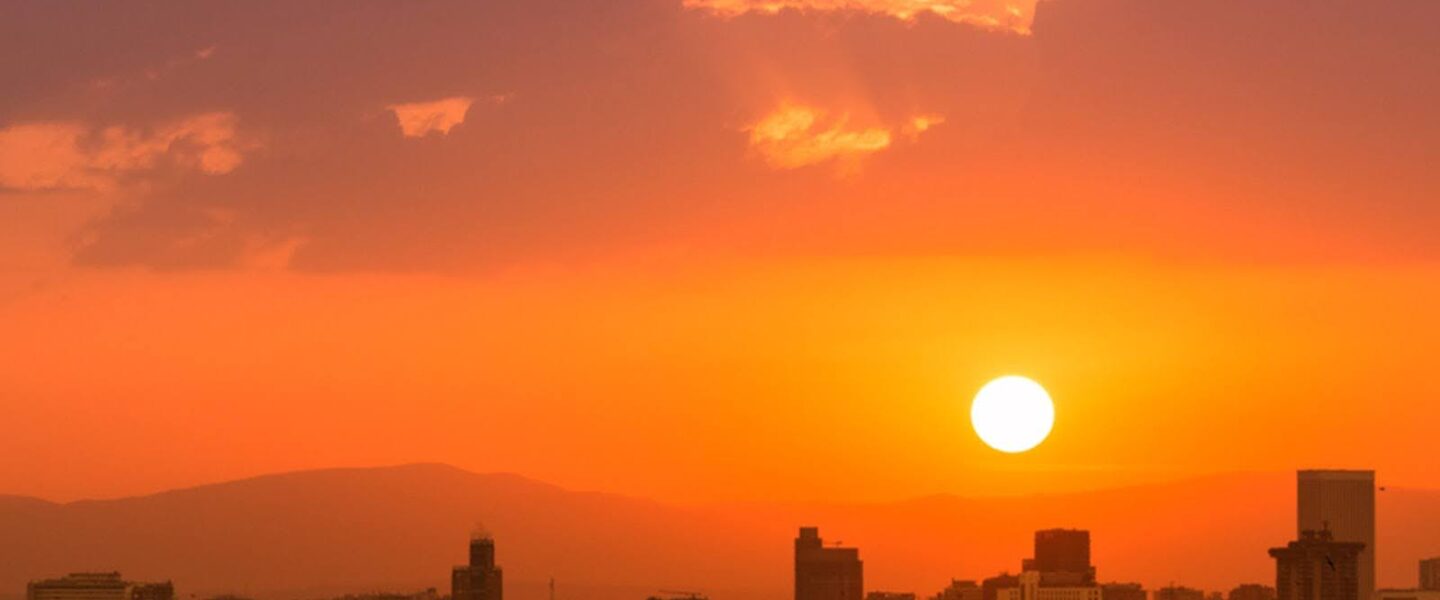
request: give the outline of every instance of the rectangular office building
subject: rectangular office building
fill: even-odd
[[[863,600],[863,565],[856,548],[826,547],[818,533],[818,527],[802,527],[795,541],[795,579],[794,584],[795,600]]]
[[[1309,531],[1318,532],[1327,529],[1335,541],[1365,544],[1358,558],[1359,600],[1371,600],[1375,590],[1375,472],[1370,470],[1300,470],[1297,479],[1297,536]]]

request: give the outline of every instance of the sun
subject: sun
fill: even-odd
[[[983,386],[976,395],[971,406],[971,417],[972,425],[981,440],[994,449],[1008,453],[1018,453],[1030,450],[1045,440],[1051,431],[1054,423],[1054,405],[1049,395],[1043,387],[1028,378],[1017,376],[1006,376],[995,379]]]

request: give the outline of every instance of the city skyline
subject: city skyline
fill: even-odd
[[[0,600],[1440,600],[1440,435],[1440,0],[0,0]]]
[[[983,581],[954,579],[933,598],[978,600],[990,594],[1002,600],[1289,600],[1355,600],[1376,593],[1364,585],[1365,543],[1337,539],[1325,520],[1321,529],[1301,529],[1294,540],[1266,552],[1275,560],[1274,587],[1256,583],[1242,583],[1225,594],[1170,583],[1147,594],[1142,583],[1097,582],[1097,566],[1091,562],[1091,531],[1084,529],[1051,528],[1034,531],[1032,556],[1021,560],[1021,570],[1013,577],[1006,572]],[[793,599],[798,600],[916,600],[918,593],[866,589],[859,548],[824,542],[817,527],[803,525],[794,541]],[[452,568],[451,593],[440,598],[433,587],[411,595],[384,592],[367,596],[345,595],[345,599],[367,598],[393,600],[442,599],[457,600],[503,600],[504,585],[496,559],[496,539],[481,525],[469,537],[467,564]],[[77,572],[58,578],[30,581],[26,587],[26,600],[174,600],[174,583],[140,583],[123,580],[119,572]],[[1299,491],[1294,511],[1302,524],[1317,511],[1344,518],[1343,511],[1357,508],[1355,491],[1373,494],[1374,490],[1325,489],[1332,482],[1373,481],[1373,473],[1300,470],[1295,473]],[[1386,589],[1381,596],[1387,600],[1429,598],[1429,571],[1438,559],[1418,560],[1417,586],[1409,590]],[[710,600],[706,592],[664,590],[649,600]],[[557,600],[554,577],[548,581],[549,600]],[[1374,503],[1359,503],[1363,511]],[[234,594],[221,594],[218,598],[232,598]]]
[[[894,543],[927,530],[942,537],[965,536],[966,528],[945,524],[955,513],[900,509],[910,503],[871,508],[880,512],[865,518],[836,518],[860,507],[795,507],[796,511],[776,512],[779,507],[745,506],[732,511],[698,512],[689,508],[665,508],[681,519],[666,526],[674,536],[663,542],[647,531],[659,519],[671,519],[655,511],[658,505],[642,500],[626,501],[607,509],[592,507],[581,509],[588,514],[632,515],[615,523],[616,529],[606,534],[584,526],[568,533],[535,526],[551,520],[565,522],[575,517],[566,515],[589,502],[574,503],[590,496],[582,492],[569,492],[525,482],[512,476],[471,476],[446,467],[418,466],[371,470],[347,470],[296,474],[223,485],[213,489],[175,492],[144,500],[147,505],[159,501],[180,508],[192,503],[182,499],[203,492],[194,499],[210,498],[198,506],[223,506],[234,502],[221,499],[258,484],[285,495],[314,496],[332,488],[331,484],[318,488],[303,482],[319,477],[344,484],[339,488],[351,491],[333,498],[342,503],[323,509],[318,505],[298,505],[288,510],[300,514],[334,514],[329,519],[338,528],[327,533],[308,523],[293,522],[286,531],[304,532],[301,539],[329,540],[349,548],[359,543],[380,542],[382,548],[398,544],[392,552],[375,554],[371,551],[352,557],[337,555],[337,561],[325,568],[341,592],[360,591],[340,581],[382,581],[373,577],[395,568],[384,563],[412,563],[431,574],[410,587],[380,586],[394,593],[406,593],[436,574],[434,562],[451,563],[444,556],[455,556],[455,550],[442,548],[438,560],[430,550],[406,549],[405,538],[424,539],[432,531],[444,538],[454,538],[454,522],[485,522],[485,527],[476,526],[471,548],[481,547],[472,559],[483,569],[494,560],[496,546],[483,547],[490,530],[503,531],[511,566],[518,564],[520,599],[541,598],[551,577],[558,580],[560,590],[589,589],[586,582],[631,580],[651,582],[649,589],[700,589],[717,598],[755,595],[756,591],[746,592],[726,591],[725,585],[707,575],[704,565],[719,561],[750,574],[727,585],[774,584],[775,563],[788,563],[791,559],[773,553],[773,538],[777,528],[794,532],[792,519],[810,517],[829,524],[828,530],[848,533],[865,532],[858,536],[845,535],[845,545],[859,548],[861,558],[877,575],[863,578],[863,589],[867,592],[913,593],[918,598],[928,598],[945,586],[945,582],[969,581],[980,600],[991,594],[1000,599],[1006,588],[1029,585],[1057,587],[1094,586],[1096,590],[1110,590],[1119,595],[1105,596],[1101,600],[1136,600],[1125,587],[1130,584],[1152,594],[1174,585],[1204,590],[1230,600],[1275,600],[1264,593],[1248,592],[1242,584],[1274,585],[1267,574],[1273,568],[1266,559],[1265,550],[1297,535],[1292,528],[1300,509],[1298,496],[1259,513],[1263,521],[1250,523],[1236,522],[1218,527],[1222,536],[1202,538],[1199,530],[1180,529],[1174,538],[1163,532],[1174,525],[1175,514],[1181,518],[1191,509],[1174,505],[1164,494],[1194,499],[1200,506],[1245,494],[1253,500],[1266,489],[1265,479],[1241,479],[1234,485],[1217,485],[1216,480],[1197,482],[1198,487],[1162,488],[1149,492],[1134,490],[1138,498],[1146,498],[1147,511],[1155,513],[1152,520],[1125,524],[1136,519],[1081,518],[1074,515],[1091,513],[1083,496],[1057,496],[1055,509],[1038,509],[1032,504],[1022,512],[1035,512],[1040,528],[1002,535],[1003,530],[974,527],[985,520],[973,521],[968,534],[977,553],[956,552],[951,544],[928,545],[911,542],[897,548]],[[46,550],[32,542],[0,548],[0,582],[8,576],[48,576],[81,569],[98,570],[121,568],[125,573],[135,572],[145,579],[175,578],[182,584],[208,581],[200,589],[215,589],[215,570],[225,571],[223,564],[232,563],[237,567],[235,584],[220,584],[220,589],[292,589],[272,583],[277,575],[291,578],[293,586],[312,586],[316,576],[314,551],[303,545],[294,548],[287,566],[258,567],[249,559],[203,562],[201,571],[169,561],[132,563],[130,558],[98,562],[63,561],[47,568],[38,566],[7,574],[7,569],[32,562],[29,549],[39,550],[46,555],[62,557],[76,553],[55,548]],[[1439,503],[1418,513],[1380,512],[1380,540],[1391,543],[1382,552],[1381,570],[1393,573],[1383,580],[1387,589],[1380,600],[1434,600],[1422,594],[1404,592],[1418,587],[1421,561],[1435,553],[1428,521]],[[435,513],[416,522],[393,509],[403,505],[404,494],[385,501],[385,497],[409,488],[442,490],[472,480],[492,482],[482,491],[457,486],[454,501],[472,499],[456,506],[460,512],[425,510],[421,514]],[[615,563],[610,557],[636,551],[650,553],[640,548],[662,547],[693,539],[706,540],[689,551],[674,554],[664,571],[673,575],[659,582],[643,571],[615,570],[634,558]],[[257,525],[239,518],[235,530],[220,529],[204,535],[209,539],[232,538],[242,557],[252,546],[269,547],[272,543],[242,532]],[[1153,548],[1189,543],[1206,545],[1213,553],[1175,555],[1171,567],[1158,570],[1146,558],[1155,554]],[[375,497],[383,511],[371,514],[344,507],[344,497],[357,494]],[[565,539],[575,533],[591,540],[584,546],[593,548],[573,557],[555,553],[556,549],[569,547],[576,542]],[[494,504],[495,498],[517,493],[530,506],[527,513],[516,513],[517,506]],[[905,510],[915,513],[910,524],[879,516],[890,510]],[[168,510],[166,518],[178,523],[194,523],[190,510]],[[1419,546],[1393,536],[1395,524],[1419,535]],[[1307,471],[1290,472],[1275,488],[1297,489],[1296,483]],[[1022,500],[998,498],[983,506],[990,506],[986,514],[1001,515],[1000,508]],[[1099,559],[1089,559],[1091,531],[1100,531]],[[1047,523],[1093,524],[1086,530],[1045,527]],[[275,501],[248,491],[239,497],[269,505]],[[577,556],[593,556],[588,573],[574,570],[587,561],[575,562]],[[92,517],[86,531],[112,539],[116,535],[94,527]],[[412,533],[396,529],[402,523],[427,523]],[[85,555],[106,556],[109,551],[102,546],[84,550]],[[1253,546],[1246,534],[1270,531]],[[1114,503],[1117,496],[1104,493],[1095,499],[1104,503]],[[1384,497],[1406,498],[1405,490],[1386,491]],[[4,508],[0,504],[0,532],[7,531]],[[552,499],[536,504],[535,499],[558,493],[559,505]],[[198,547],[184,550],[201,557],[210,553]],[[771,525],[756,515],[774,513]],[[285,522],[284,512],[271,515],[277,523]],[[157,546],[161,556],[167,555],[167,543]],[[39,517],[37,523],[54,522],[53,517]],[[395,560],[401,555],[414,555],[414,560]],[[368,557],[389,556],[381,564]],[[975,559],[985,557],[1002,558],[999,562]],[[75,507],[92,513],[85,502]],[[467,502],[476,502],[474,510],[464,508]],[[446,590],[459,579],[443,582]],[[136,564],[152,566],[136,572]],[[133,515],[140,506],[123,510]],[[1026,548],[1015,551],[1017,540]],[[441,522],[433,518],[449,513]],[[1117,553],[1117,547],[1133,549]],[[917,571],[911,570],[921,565],[930,565]],[[152,532],[145,535],[159,542]],[[144,521],[134,524],[144,530]],[[543,488],[552,490],[536,496]],[[1187,562],[1187,568],[1173,570]],[[955,600],[976,600],[965,596]],[[442,480],[452,482],[436,487]],[[556,511],[557,506],[572,507]],[[362,483],[374,479],[374,485]],[[497,520],[491,517],[509,514]],[[708,580],[711,585],[697,585]],[[428,585],[440,587],[439,581]],[[995,575],[1009,573],[1008,578]],[[378,589],[366,586],[359,589]]]

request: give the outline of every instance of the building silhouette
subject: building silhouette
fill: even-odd
[[[916,600],[916,593],[899,592],[871,591],[865,595],[865,600]]]
[[[26,600],[174,600],[174,590],[171,582],[149,583],[124,581],[119,572],[106,572],[104,573],[73,573],[60,578],[32,581],[27,584]]]
[[[1374,598],[1377,600],[1440,600],[1440,590],[1408,589],[1381,589],[1376,591]]]
[[[1022,560],[1022,569],[1016,585],[997,590],[996,600],[1101,600],[1102,589],[1095,584],[1095,569],[1090,563],[1090,536],[1087,530],[1049,529],[1035,532],[1033,557]]]
[[[1048,583],[1044,581],[1042,573],[1037,571],[1025,571],[1019,575],[1019,586],[1011,588],[1002,589],[997,592],[997,600],[1102,600],[1102,591],[1100,587],[1095,585],[1068,585]]]
[[[998,595],[1001,590],[1015,588],[1019,586],[1019,577],[1015,575],[1011,575],[1007,573],[1003,573],[983,580],[981,584],[982,592],[982,600],[998,600]]]
[[[1419,588],[1423,590],[1440,590],[1440,557],[1421,560],[1419,563]]]
[[[709,600],[707,596],[701,592],[685,591],[661,590],[659,595],[654,595],[647,597],[647,600]],[[552,592],[551,600],[553,600],[553,590]]]
[[[1049,529],[1035,532],[1033,557],[1022,560],[1022,572],[1018,575],[1016,585],[997,590],[996,600],[1101,600],[1102,589],[1095,583],[1095,569],[1090,563],[1090,536],[1087,530]]]
[[[801,527],[795,542],[795,577],[794,582],[795,600],[863,600],[863,565],[856,548],[825,547],[816,527]]]
[[[1049,575],[1048,580],[1058,583],[1073,579],[1076,584],[1095,584],[1095,571],[1090,561],[1090,534],[1088,530],[1068,529],[1048,529],[1035,532],[1033,558],[1022,562],[1023,571],[1035,571]],[[1068,578],[1061,574],[1072,574],[1073,578]]]
[[[1374,470],[1302,470],[1297,473],[1297,533],[1303,537],[1303,532],[1328,530],[1334,541],[1360,543],[1363,548],[1358,558],[1358,572],[1359,600],[1369,600],[1375,589],[1375,495]]]
[[[983,600],[983,589],[974,580],[958,580],[952,579],[951,584],[932,597],[931,600]]]
[[[1202,590],[1181,586],[1171,585],[1154,590],[1152,600],[1205,600],[1205,592]]]
[[[1147,592],[1141,584],[1137,583],[1128,583],[1112,582],[1099,585],[1101,588],[1101,596],[1103,600],[1148,600]]]
[[[1259,584],[1243,584],[1231,590],[1225,600],[1276,600],[1276,590],[1272,587]]]
[[[1335,540],[1329,530],[1304,531],[1298,540],[1290,542],[1286,547],[1269,549],[1269,554],[1276,559],[1276,584],[1277,600],[1360,600],[1360,557],[1365,545],[1360,543]]]
[[[1440,558],[1433,558],[1419,561],[1419,587],[1412,589],[1377,589],[1371,600],[1440,600]]]
[[[399,593],[385,592],[354,594],[347,594],[334,599],[335,600],[442,600],[436,588],[427,588],[425,590],[413,593]]]
[[[494,541],[487,535],[480,534],[472,536],[469,546],[469,561],[467,565],[455,566],[452,570],[452,589],[451,600],[502,600],[503,594],[502,570],[496,566]]]

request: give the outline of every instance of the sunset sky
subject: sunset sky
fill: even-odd
[[[1218,0],[499,0],[486,2],[337,0],[316,2],[0,3],[0,492],[60,500],[119,496],[286,470],[438,461],[478,471],[509,471],[561,485],[679,501],[895,499],[937,493],[985,495],[1102,488],[1205,474],[1328,466],[1378,469],[1380,485],[1440,487],[1434,439],[1440,380],[1440,3],[1429,0],[1345,2]],[[968,425],[969,400],[986,381],[1011,373],[1040,381],[1056,401],[1055,430],[1035,451],[1009,456],[984,446]]]

